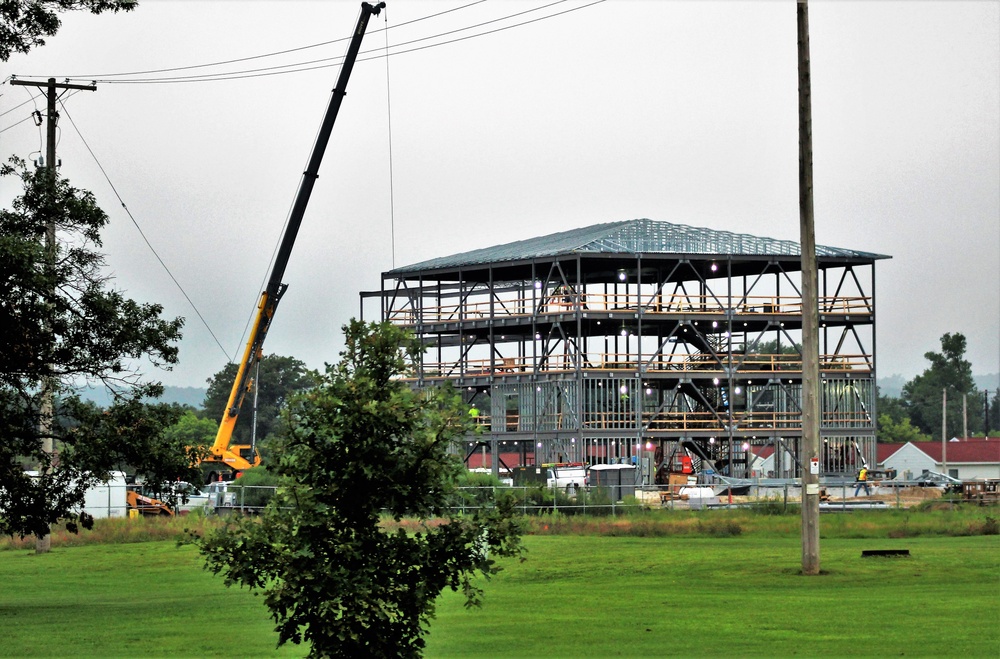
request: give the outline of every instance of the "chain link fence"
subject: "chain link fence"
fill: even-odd
[[[453,512],[466,513],[494,506],[499,497],[511,498],[522,515],[559,513],[574,515],[616,516],[651,510],[697,510],[755,508],[766,512],[781,513],[797,510],[801,500],[801,486],[795,482],[733,487],[722,485],[615,485],[578,487],[514,486],[501,485],[457,488],[451,507]],[[159,505],[139,503],[130,505],[127,498],[128,486],[107,486],[96,488],[87,496],[84,510],[96,518],[180,514],[256,514],[265,507],[276,491],[275,486],[241,486],[228,483],[216,483],[206,487],[208,491],[190,495],[165,512],[163,502],[153,499]],[[820,485],[820,509],[829,512],[845,512],[862,509],[907,508],[933,499],[953,504],[962,500],[962,493],[948,493],[944,488],[917,481],[901,481],[860,483],[847,481]]]

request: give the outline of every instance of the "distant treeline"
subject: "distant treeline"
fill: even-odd
[[[205,388],[165,386],[163,395],[159,402],[185,404],[200,410],[203,406],[207,390]],[[107,407],[111,402],[110,396],[104,387],[83,389],[80,393],[81,399],[92,401],[102,407]]]
[[[897,374],[876,379],[881,395],[897,398],[901,396],[903,386],[906,384],[907,380],[904,376]],[[995,391],[1000,385],[1000,373],[973,376],[978,390],[987,390],[991,392]]]

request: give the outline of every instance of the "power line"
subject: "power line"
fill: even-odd
[[[350,40],[351,36],[338,39],[257,55],[209,63],[177,67],[131,72],[90,75],[75,75],[69,77],[78,79],[105,78],[121,76],[143,75],[181,71],[225,65],[282,55],[334,44]],[[477,0],[468,4],[419,18],[394,26],[396,28],[434,18],[479,4],[487,0]],[[387,31],[388,27],[381,30]]]
[[[192,70],[267,58],[340,42],[348,38],[335,40],[254,56],[204,64],[136,72],[68,77],[98,81],[107,84],[168,84],[184,82],[208,82],[273,76],[329,68],[339,65],[340,56],[241,71],[158,78],[108,79],[118,77]],[[361,51],[369,57],[360,57],[357,61],[367,61],[382,58],[386,59],[388,86],[388,57],[451,44],[535,23],[600,4],[605,0],[594,0],[586,4],[492,29],[447,40],[400,50],[404,47],[481,28],[563,4],[568,0],[557,0],[547,4],[486,21],[391,45],[388,44],[388,23],[382,31],[386,33],[386,44],[384,48]],[[147,245],[188,302],[226,357],[232,360],[196,306],[153,247],[118,193],[104,169],[67,112],[68,117],[124,209]],[[465,9],[486,1],[478,0],[461,6],[392,26],[398,28]],[[13,125],[24,123],[30,116]],[[390,48],[398,50],[390,53]]]
[[[33,117],[33,113],[32,113],[18,121],[4,128],[0,129],[0,134],[1,134],[27,121]]]
[[[20,108],[29,103],[32,103],[38,99],[44,96],[44,94],[37,94],[29,97],[29,99],[1,113],[0,112],[0,117],[4,116]],[[31,93],[29,90],[29,96]]]
[[[131,212],[128,208],[110,179],[106,171],[75,123],[61,98],[59,102],[64,113],[97,165],[122,207],[157,260],[183,295],[227,359],[231,361],[228,354],[195,304],[152,245]]]
[[[343,55],[263,68],[246,70],[152,79],[110,80],[100,80],[105,83],[182,82],[199,82],[211,80],[224,80],[239,79],[261,75],[275,75],[274,71],[280,69],[293,69],[286,71],[281,71],[277,73],[291,73],[326,68],[338,65]],[[365,61],[388,55],[388,47],[396,48],[474,29],[506,20],[529,13],[543,10],[555,5],[560,4],[568,0],[558,0],[552,3],[506,16],[440,33],[403,42],[387,47],[385,55],[379,55],[380,49],[363,50],[360,55],[377,55],[359,59],[359,61]],[[459,40],[451,40],[429,46],[444,45]],[[310,66],[324,62],[330,62],[321,66]],[[411,49],[403,52],[412,52],[419,49]],[[464,38],[469,38],[482,35],[471,35]],[[500,30],[494,30],[483,34],[487,34]],[[521,24],[517,24],[509,27],[516,27]]]
[[[113,77],[132,74],[109,74],[105,76],[74,76],[81,79],[92,79],[103,84],[166,84],[225,81],[304,72],[337,66],[343,55],[294,63],[247,70],[154,78],[109,79]],[[371,56],[357,58],[359,62],[415,52],[493,34],[538,22],[590,7],[606,0],[594,0],[589,3],[516,23],[477,33],[422,46],[386,53],[377,48],[361,52]],[[559,0],[548,4],[487,21],[395,44],[389,48],[398,48],[486,26],[565,3],[568,0]],[[297,50],[293,49],[276,53],[239,59],[221,63],[164,69],[159,71],[174,71],[255,59]],[[451,11],[471,6],[470,4]]]
[[[605,2],[605,0],[594,0],[589,3],[544,16],[507,26],[500,27],[495,29],[446,41],[392,53],[394,56],[418,51],[439,46],[446,45],[479,37],[497,33],[559,16],[590,7]],[[517,14],[487,22],[479,26],[495,22],[535,10],[527,10]],[[543,9],[568,0],[559,0],[538,9]],[[358,61],[366,61],[370,59],[376,59],[376,57],[365,58]],[[414,43],[421,40],[415,40],[407,43]],[[445,34],[453,33],[461,30],[456,30]]]

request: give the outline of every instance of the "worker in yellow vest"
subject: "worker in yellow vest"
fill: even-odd
[[[866,496],[870,496],[870,488],[868,482],[868,471],[866,467],[862,467],[858,473],[856,481],[856,487],[854,495],[856,498],[863,487]]]

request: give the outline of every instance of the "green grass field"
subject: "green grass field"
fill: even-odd
[[[0,611],[0,625],[5,637],[0,644],[0,655],[14,657],[212,657],[303,656],[302,647],[287,646],[275,651],[276,635],[262,600],[244,591],[224,588],[222,581],[200,568],[202,564],[195,547],[178,547],[172,540],[129,544],[99,544],[55,549],[47,556],[21,551],[0,552],[0,582],[4,593]]]
[[[542,524],[526,539],[527,561],[505,563],[507,569],[487,584],[484,607],[466,610],[457,594],[445,593],[427,636],[427,656],[527,657],[782,656],[1000,656],[1000,535],[949,537],[928,534],[890,539],[866,516],[822,520],[835,537],[825,537],[820,548],[824,575],[801,577],[799,537],[779,529],[795,525],[795,517],[742,519],[742,534],[707,537],[679,516],[669,516],[692,527],[677,526],[678,535],[625,537],[615,522],[595,522],[607,535],[548,535],[560,524]],[[23,550],[0,551],[0,582],[3,586],[0,621],[6,637],[0,647],[0,656],[176,657],[302,656],[303,647],[286,646],[276,651],[272,623],[260,599],[244,591],[224,588],[220,579],[204,571],[195,549],[162,540],[141,543],[58,546],[46,557]],[[910,558],[860,558],[862,549],[908,548]]]
[[[814,578],[799,575],[800,545],[798,538],[657,538],[548,536],[528,538],[529,561],[506,570],[489,584],[483,608],[466,612],[457,596],[449,592],[442,599],[428,638],[428,656],[534,657],[539,656],[643,657],[662,656],[855,656],[1000,657],[1000,539],[996,536],[886,540],[844,539],[824,540],[821,546],[823,574]],[[910,548],[911,558],[860,558],[862,549]]]

